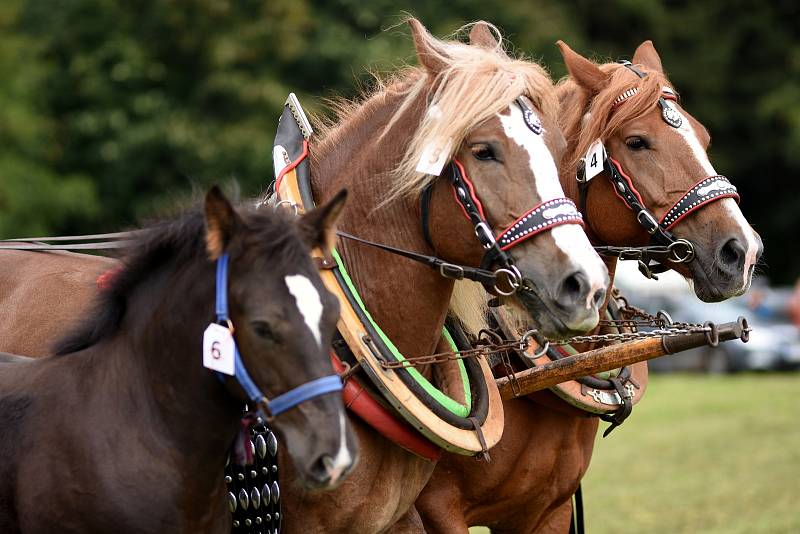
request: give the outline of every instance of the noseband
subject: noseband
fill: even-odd
[[[340,392],[343,387],[341,379],[337,373],[312,380],[269,400],[255,383],[249,374],[239,352],[238,347],[234,340],[234,377],[247,396],[248,402],[258,409],[262,417],[268,421],[302,403],[328,393]],[[228,313],[227,292],[227,279],[229,257],[225,252],[216,262],[216,313],[217,323],[230,329],[233,336],[233,326]],[[223,381],[225,375],[217,372],[218,377]]]
[[[714,175],[701,179],[685,192],[659,220],[648,209],[630,177],[624,171],[620,163],[609,155],[604,148],[602,165],[614,187],[614,192],[635,215],[637,221],[650,236],[650,247],[626,247],[600,246],[594,248],[601,254],[626,259],[638,259],[640,271],[648,278],[655,278],[654,274],[670,269],[661,262],[688,263],[695,259],[694,245],[690,240],[676,237],[670,230],[687,215],[714,201],[726,198],[734,198],[738,203],[739,197],[736,187],[724,175]],[[657,103],[662,111],[662,119],[673,128],[679,128],[682,124],[682,117],[667,101],[678,101],[671,88],[664,87]],[[579,186],[579,201],[584,218],[588,218],[587,205],[588,188],[591,177],[587,178],[586,169],[584,164],[578,169],[577,179]],[[614,108],[638,92],[638,87],[626,91],[615,100]],[[647,75],[627,61],[620,61],[622,65],[642,79]]]

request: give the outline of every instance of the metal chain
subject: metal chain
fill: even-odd
[[[539,347],[546,349],[548,345],[564,345],[621,342],[660,337],[671,337],[711,332],[713,327],[696,323],[676,322],[663,310],[654,315],[629,304],[625,298],[618,294],[614,297],[621,301],[620,312],[624,318],[616,320],[608,319],[599,321],[600,326],[629,329],[625,332],[619,331],[614,333],[582,335],[560,340],[547,340],[535,330],[527,332],[515,340],[497,343],[498,335],[492,331],[482,331],[479,338],[475,343],[478,347],[458,352],[444,352],[418,357],[411,357],[392,362],[380,361],[381,366],[385,369],[407,368],[446,362],[475,357],[486,357],[497,354],[505,356],[510,350],[524,352],[530,348],[531,341],[535,340]],[[647,331],[639,331],[639,328],[653,328]]]

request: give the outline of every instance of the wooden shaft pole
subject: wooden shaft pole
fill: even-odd
[[[702,333],[698,333],[681,336],[648,338],[603,347],[545,363],[539,366],[515,373],[515,382],[506,377],[497,379],[497,384],[503,399],[509,399],[530,394],[553,386],[559,383],[626,366],[642,361],[704,345],[712,341],[718,342],[736,339],[747,340],[749,329],[745,320],[741,317],[737,322],[724,324],[716,327],[714,335],[710,337]]]

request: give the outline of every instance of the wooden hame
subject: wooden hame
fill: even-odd
[[[741,317],[735,322],[726,323],[715,327],[708,333],[695,333],[677,336],[666,336],[646,338],[603,347],[553,361],[514,374],[513,378],[505,377],[497,379],[497,385],[504,400],[526,395],[549,388],[559,383],[602,372],[630,365],[634,363],[676,353],[705,345],[714,346],[719,342],[739,339],[744,342],[748,342],[750,329],[745,318]]]

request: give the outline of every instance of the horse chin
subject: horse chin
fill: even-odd
[[[517,295],[518,300],[536,328],[541,334],[550,339],[563,339],[588,332],[594,329],[599,321],[599,315],[596,309],[581,310],[568,315],[560,311],[554,306],[548,306],[544,299],[535,292],[524,292]]]
[[[690,264],[690,271],[691,277],[687,279],[697,298],[704,302],[709,303],[720,302],[735,297],[743,295],[749,289],[752,280],[753,268],[751,268],[745,281],[738,277],[735,278],[716,272],[712,265],[710,275],[703,262],[695,261]]]

